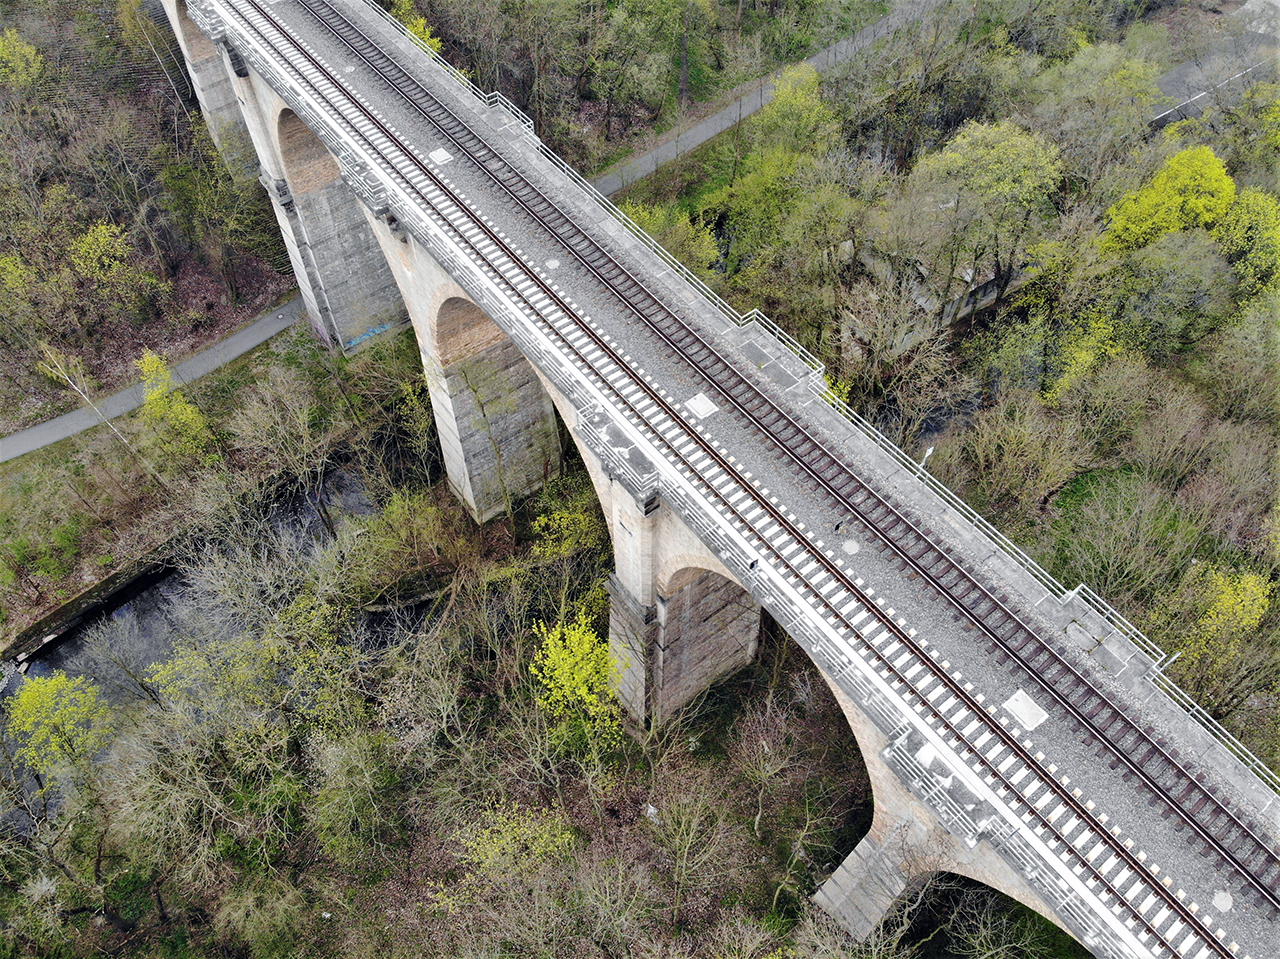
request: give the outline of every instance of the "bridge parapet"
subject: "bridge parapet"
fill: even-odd
[[[979,563],[989,565],[998,577],[1016,588],[1024,604],[1059,625],[1064,643],[1084,653],[1166,725],[1186,730],[1191,736],[1194,755],[1225,779],[1276,828],[1280,830],[1280,777],[1162,672],[1171,660],[1165,652],[1085,583],[1069,590],[940,481],[826,388],[818,393],[831,413],[823,417],[821,406],[808,408],[823,419],[847,447],[872,449],[882,458],[880,468],[890,475],[899,469],[915,482],[898,484],[903,497],[918,516],[927,516],[935,527],[942,526]]]

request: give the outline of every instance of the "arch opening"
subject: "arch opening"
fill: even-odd
[[[275,145],[285,182],[274,190],[277,209],[308,309],[323,338],[336,340],[345,354],[352,352],[375,336],[401,325],[407,317],[403,298],[362,202],[342,177],[340,166],[326,146],[292,109],[281,106],[274,125]]]
[[[216,56],[217,52],[212,42],[198,29],[190,18],[186,0],[175,0],[176,16],[174,20],[175,31],[181,44],[191,61],[198,62]]]
[[[340,180],[341,173],[338,163],[319,139],[292,110],[286,108],[280,113],[277,124],[277,138],[286,180],[290,190],[296,200],[328,187]]]
[[[455,296],[445,300],[436,312],[434,340],[440,364],[446,368],[461,360],[482,352],[509,339],[506,335],[481,308],[469,299]]]
[[[931,940],[940,942],[943,950],[954,955],[1051,955],[1065,959],[1091,959],[1092,954],[1063,929],[1055,917],[1042,911],[1043,905],[1025,903],[997,888],[962,872],[937,870],[923,873],[912,881],[897,910],[886,918],[890,935],[896,935],[908,946]]]
[[[650,722],[658,726],[718,680],[753,662],[759,644],[761,608],[741,585],[718,572],[688,564],[657,580],[655,614],[658,632],[651,654]]]

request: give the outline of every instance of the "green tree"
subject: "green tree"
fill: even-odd
[[[607,643],[596,634],[581,611],[574,620],[553,625],[539,624],[535,630],[541,645],[529,669],[542,687],[538,699],[540,705],[558,718],[563,719],[580,714],[592,722],[609,722],[617,717],[617,704],[611,688],[617,671],[611,657]]]
[[[813,161],[792,147],[776,146],[751,153],[744,162],[742,171],[735,181],[709,193],[702,201],[701,207],[703,218],[714,222],[724,237],[726,266],[730,276],[740,273],[757,257],[765,257],[778,239],[781,227],[793,209],[800,191],[799,174],[802,167]],[[750,290],[749,280],[741,284]]]
[[[613,691],[618,669],[611,656],[607,641],[600,638],[591,627],[588,610],[579,609],[573,619],[550,626],[540,622],[534,628],[541,645],[529,669],[539,684],[538,704],[556,719],[553,741],[560,750],[578,758],[584,757],[598,768],[603,757],[622,743],[621,710]]]
[[[1110,301],[1114,341],[1119,347],[1142,352],[1153,359],[1163,359],[1194,342],[1219,325],[1235,307],[1236,285],[1230,268],[1204,230],[1170,232],[1126,256],[1112,283],[1114,299]]]
[[[434,52],[439,53],[442,48],[442,41],[433,34],[426,20],[419,12],[414,0],[394,0],[391,9],[391,13],[401,24],[405,26],[409,33]]]
[[[919,211],[923,225],[936,231],[929,244],[935,251],[935,271],[941,274],[935,285],[944,300],[950,295],[953,278],[963,268],[973,279],[988,272],[1000,281],[998,294],[1002,295],[1020,264],[1025,245],[1041,215],[1048,212],[1048,199],[1061,178],[1062,166],[1058,148],[1039,135],[1026,132],[1011,121],[992,123],[969,122],[942,150],[919,161],[907,187],[919,198],[924,198],[925,208]]]
[[[1272,194],[1253,188],[1245,188],[1235,199],[1214,231],[1213,235],[1223,253],[1232,264],[1241,282],[1242,291],[1248,296],[1255,295],[1275,287],[1280,280],[1280,202]]]
[[[1166,234],[1182,230],[1215,227],[1232,206],[1236,193],[1235,184],[1222,162],[1207,145],[1183,150],[1169,158],[1147,185],[1123,198],[1108,210],[1109,228],[1103,239],[1103,251],[1109,253],[1123,253],[1139,248]]]
[[[15,29],[9,28],[0,33],[0,84],[22,89],[31,88],[44,70],[44,59],[36,47],[26,42]]]
[[[108,298],[117,302],[126,310],[133,314],[140,309],[146,297],[162,288],[159,281],[139,265],[133,248],[120,227],[100,220],[72,240],[67,250],[68,261],[75,274],[86,288],[87,295]]]
[[[539,495],[539,511],[531,526],[539,538],[533,548],[535,555],[548,560],[565,559],[584,552],[593,557],[603,556],[609,545],[609,532],[599,508],[599,502],[589,476],[585,471],[565,474],[546,485]]]
[[[47,775],[60,767],[84,762],[107,744],[112,732],[111,714],[97,687],[82,677],[71,678],[60,670],[47,677],[27,677],[10,702],[7,732],[20,743],[16,756],[41,775]]]
[[[135,461],[163,486],[163,481],[152,465],[136,451],[116,426],[104,415],[90,397],[91,384],[82,359],[77,356],[64,353],[43,340],[38,346],[41,358],[37,364],[37,371],[55,382],[70,387],[85,404],[91,408],[101,423],[106,425]]]
[[[750,131],[754,148],[759,149],[778,146],[802,150],[818,157],[836,145],[840,132],[838,115],[822,100],[819,76],[815,68],[806,63],[786,67],[775,81],[772,100],[763,106],[750,121]]]
[[[620,205],[621,211],[693,273],[705,280],[711,277],[713,264],[719,259],[720,251],[709,227],[696,224],[674,203],[652,207],[629,201]]]
[[[217,453],[211,449],[216,437],[207,419],[182,391],[173,388],[171,371],[162,357],[147,348],[135,363],[143,379],[144,393],[142,417],[158,438],[165,457],[183,465],[192,463],[207,466],[220,459]]]
[[[1106,166],[1119,160],[1145,137],[1153,105],[1161,94],[1155,82],[1160,72],[1156,65],[1115,43],[1102,43],[1085,46],[1068,61],[1053,64],[1033,81],[1032,88],[1036,101],[1031,111],[1032,127],[1055,141],[1062,151],[1065,172],[1089,185],[1097,181]]]
[[[1229,721],[1257,697],[1270,697],[1280,685],[1280,651],[1274,622],[1261,629],[1269,614],[1275,586],[1267,577],[1251,569],[1232,569],[1213,563],[1201,563],[1192,568],[1177,589],[1163,598],[1151,616],[1152,633],[1164,643],[1168,652],[1180,654],[1170,671],[1174,679],[1219,721]]]

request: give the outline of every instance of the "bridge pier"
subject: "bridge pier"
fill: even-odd
[[[248,132],[232,82],[232,73],[228,70],[220,51],[188,18],[186,0],[162,0],[162,5],[182,51],[201,111],[214,142],[228,163],[236,161],[227,155],[236,151],[230,149],[234,140],[248,140]]]
[[[539,372],[542,386],[564,419],[589,471],[610,533],[616,567],[607,584],[610,601],[609,645],[619,671],[617,695],[628,713],[638,723],[652,729],[663,724],[718,680],[752,662],[757,651],[762,609],[740,582],[654,490],[637,486],[634,479],[612,472],[584,436],[578,410]]]
[[[479,523],[506,512],[515,501],[537,490],[560,470],[561,455],[559,437],[552,404],[528,361],[514,344],[413,237],[383,219],[366,214],[386,261],[403,295],[417,337],[450,487]]]
[[[236,138],[251,144],[261,168],[261,181],[268,194],[311,322],[321,339],[348,354],[378,334],[402,325],[406,318],[404,302],[378,242],[367,223],[364,205],[344,180],[338,163],[321,141],[266,82],[244,62],[239,53],[225,41],[215,45],[188,19],[185,0],[162,0],[183,52],[211,133],[228,164],[240,162]]]
[[[1016,899],[1067,931],[1060,918],[1023,876],[994,851],[984,838],[971,844],[949,831],[926,803],[911,792],[886,760],[894,745],[826,672],[822,674],[854,733],[872,785],[874,812],[869,832],[816,892],[812,899],[860,941],[868,937],[897,904],[908,888],[942,871],[973,879]]]
[[[638,597],[615,572],[608,584],[611,606],[609,641],[616,662],[627,664],[619,686],[619,697],[633,719],[654,728],[661,725],[705,691],[713,683],[750,663],[756,655],[761,618],[761,608],[735,580],[699,567],[686,567],[662,589],[655,588],[648,597]]]

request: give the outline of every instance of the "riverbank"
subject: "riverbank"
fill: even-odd
[[[281,474],[314,478],[324,470],[332,452],[344,444],[364,448],[384,442],[386,432],[406,428],[403,404],[425,393],[411,335],[372,346],[351,361],[332,357],[318,348],[306,327],[295,327],[183,388],[204,425],[187,448],[166,421],[146,423],[137,412],[112,422],[117,432],[97,427],[0,466],[0,528],[6,539],[0,550],[0,646],[29,648],[57,629],[59,608],[91,604],[99,591],[139,570],[136,564],[185,530],[217,524],[228,504],[266,495]]]

